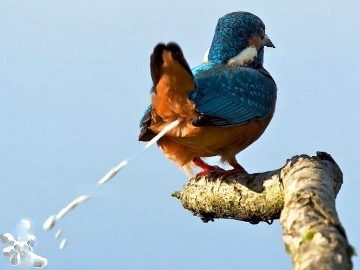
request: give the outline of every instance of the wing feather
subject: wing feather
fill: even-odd
[[[265,69],[261,70],[244,67],[236,67],[220,64],[208,64],[204,64],[193,69],[193,73],[198,87],[190,94],[190,99],[194,101],[201,118],[194,121],[194,126],[209,126],[213,125],[217,126],[242,124],[254,119],[266,118],[272,114],[275,106],[277,89],[274,81]]]

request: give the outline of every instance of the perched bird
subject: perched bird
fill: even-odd
[[[218,22],[212,42],[204,63],[191,70],[179,46],[175,43],[159,44],[155,47],[150,59],[150,66],[153,83],[152,102],[141,121],[139,141],[149,141],[169,123],[177,119],[181,121],[179,125],[168,132],[158,141],[158,145],[169,159],[174,161],[180,166],[187,170],[195,165],[201,169],[200,175],[215,171],[224,171],[220,167],[207,164],[201,157],[221,156],[221,161],[230,164],[234,169],[222,173],[229,174],[246,172],[236,159],[235,155],[259,138],[269,124],[275,109],[277,87],[271,75],[263,67],[264,46],[275,47],[265,33],[265,26],[260,18],[248,12],[234,12],[221,17]]]

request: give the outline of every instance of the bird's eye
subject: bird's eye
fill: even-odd
[[[260,34],[261,39],[264,39],[265,37],[265,30],[262,28],[261,27]]]

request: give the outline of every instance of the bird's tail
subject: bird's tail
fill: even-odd
[[[167,136],[182,137],[187,135],[193,127],[190,121],[183,121],[183,119],[192,119],[197,116],[194,103],[188,99],[189,93],[194,90],[196,84],[190,68],[180,48],[176,43],[171,42],[166,45],[162,43],[156,45],[150,59],[150,65],[151,75],[153,82],[152,103],[150,109],[148,109],[140,124],[141,128],[139,139],[145,141],[150,139],[162,130],[169,123],[179,119],[182,121],[180,125],[167,133]]]
[[[175,42],[171,42],[167,44],[160,43],[155,47],[152,54],[150,58],[150,65],[151,75],[153,82],[154,88],[158,84],[165,71],[164,64],[168,66],[174,64],[172,63],[177,63],[193,78],[192,72],[184,56],[180,47]],[[172,59],[168,59],[166,56],[166,52],[170,55]]]

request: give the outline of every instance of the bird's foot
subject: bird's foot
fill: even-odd
[[[248,174],[246,170],[245,169],[241,167],[242,168],[235,168],[231,170],[221,172],[221,173],[219,177],[222,180],[228,177],[229,176],[233,176],[239,174]]]
[[[197,157],[196,156],[193,160],[193,163],[198,167],[201,169],[201,173],[200,171],[196,176],[198,178],[200,178],[207,175],[211,173],[218,172],[222,172],[225,170],[218,166],[212,166],[204,162],[201,158]]]
[[[212,173],[218,173],[223,174],[221,173],[227,172],[225,170],[218,166],[213,166],[207,165],[209,166],[205,169],[204,169],[200,172],[196,174],[196,178],[200,178]]]

